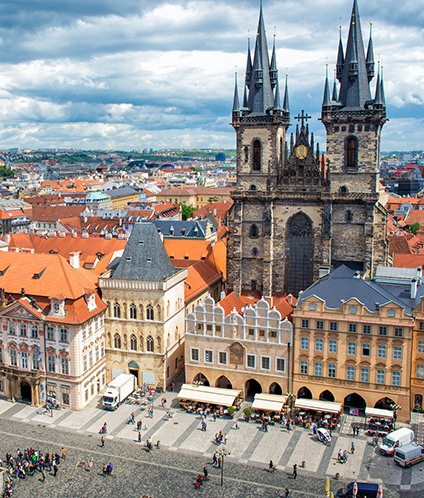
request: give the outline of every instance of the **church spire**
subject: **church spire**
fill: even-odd
[[[381,99],[383,107],[387,106],[386,105],[385,94],[383,78],[383,64],[381,67],[381,78],[380,89]]]
[[[262,3],[261,6],[259,20],[255,46],[255,51],[253,60],[252,75],[249,89],[250,87],[248,106],[252,114],[257,115],[265,115],[268,108],[272,108],[274,103],[274,98],[271,84],[269,56],[267,44],[265,26],[262,8]]]
[[[364,108],[366,102],[371,100],[366,62],[357,0],[354,0],[350,23],[348,39],[345,58],[341,78],[341,86],[339,99],[343,107],[348,108]]]
[[[278,79],[278,75],[277,73],[276,78],[275,94],[274,103],[274,109],[279,110],[281,109],[280,97],[279,84]]]
[[[250,37],[248,37],[248,51],[247,56],[246,71],[245,78],[246,86],[249,87],[250,85],[252,74],[252,63],[250,45]]]
[[[289,105],[289,100],[288,81],[288,74],[286,74],[285,86],[285,90],[283,104],[283,110],[286,112],[290,112]]]
[[[244,88],[243,103],[243,108],[248,108],[248,102],[247,91],[247,87],[245,84]]]
[[[278,83],[277,80],[277,68],[276,55],[275,38],[275,34],[274,36],[273,45],[273,49],[270,68],[270,79],[273,90]]]
[[[366,59],[366,63],[368,79],[369,83],[374,78],[375,74],[375,68],[373,44],[372,33],[372,23],[370,23],[370,34],[368,46]]]
[[[338,101],[337,88],[337,84],[336,71],[335,69],[334,74],[333,88],[332,95],[332,100],[333,102],[337,102]]]
[[[235,86],[233,104],[233,110],[232,108],[233,113],[236,112],[238,112],[240,109],[239,100],[238,89],[237,76],[237,72],[235,72]]]
[[[341,82],[344,64],[344,54],[343,50],[342,33],[342,27],[340,24],[339,28],[340,34],[338,52],[336,67],[336,76],[340,83]]]
[[[324,94],[322,106],[325,107],[331,107],[330,92],[329,88],[328,71],[328,64],[326,64],[326,77],[325,81]]]

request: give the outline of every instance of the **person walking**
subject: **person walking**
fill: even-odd
[[[103,448],[105,444],[105,440],[103,436],[101,438],[101,448]]]
[[[239,430],[238,420],[237,422],[236,420],[235,429],[235,430]]]
[[[351,444],[351,454],[354,454],[355,448],[355,446],[353,442]]]
[[[286,485],[285,492],[285,498],[288,498],[290,494],[290,491],[288,487]]]
[[[58,471],[58,467],[56,463],[56,461],[53,465],[53,470],[55,478],[56,476]]]
[[[113,464],[110,462],[107,468],[108,473],[111,477],[113,474],[112,475],[113,468]]]
[[[93,464],[92,460],[90,458],[90,461],[88,463],[88,471],[91,472]]]
[[[140,443],[142,438],[141,433],[139,430],[138,435],[138,442]]]
[[[294,464],[293,467],[293,479],[296,480],[297,476],[297,464]]]
[[[41,468],[42,478],[43,482],[44,482],[46,477],[46,473],[43,467]]]
[[[353,437],[355,437],[356,433],[356,427],[355,426],[351,427],[353,428]]]
[[[272,458],[269,463],[269,472],[273,472],[275,471],[275,467],[273,463]]]
[[[220,455],[218,458],[218,468],[221,468],[222,461],[222,457]]]
[[[213,454],[212,464],[214,467],[217,463],[217,455],[215,451]]]
[[[206,466],[204,466],[203,470],[204,476],[204,480],[207,480],[208,476],[208,471]]]
[[[61,454],[63,456],[61,456],[64,461],[66,458],[66,451],[64,447],[62,447]]]

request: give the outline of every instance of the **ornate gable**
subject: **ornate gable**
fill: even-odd
[[[33,320],[40,320],[39,313],[33,313],[21,303],[19,301],[9,306],[4,310],[0,314],[1,317],[6,318],[15,318]]]

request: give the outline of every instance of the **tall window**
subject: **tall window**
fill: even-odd
[[[54,331],[53,327],[49,326],[47,328],[47,340],[53,341],[54,339]]]
[[[384,384],[385,382],[385,370],[381,370],[379,369],[377,370],[376,383],[379,384]]]
[[[147,339],[147,351],[150,352],[154,352],[154,340],[152,336],[148,336]]]
[[[322,362],[315,362],[315,368],[314,372],[315,376],[322,376]]]
[[[347,145],[347,162],[346,164],[347,168],[356,168],[357,166],[357,140],[353,137],[352,137],[348,140]]]
[[[346,223],[353,223],[353,215],[352,211],[348,210],[347,212],[346,210],[345,219]]]
[[[113,308],[114,318],[119,318],[121,317],[121,313],[120,306],[118,303],[115,303]]]
[[[258,230],[257,225],[253,224],[252,224],[250,228],[250,237],[253,238],[257,238],[258,236]]]
[[[255,368],[255,364],[256,356],[254,355],[249,355],[248,353],[247,358],[247,367],[250,368]]]
[[[304,360],[301,360],[300,365],[300,373],[306,375],[308,374],[308,362]]]
[[[348,355],[356,355],[356,343],[354,342],[348,342]]]
[[[399,371],[393,371],[392,374],[392,385],[395,386],[400,386],[401,374],[401,372]]]
[[[48,355],[48,372],[53,373],[55,372],[55,357],[51,355]]]
[[[304,350],[308,350],[309,346],[309,338],[305,337],[302,337],[301,340],[301,349]]]
[[[38,338],[38,329],[37,325],[32,325],[31,330],[31,337],[34,338]]]
[[[27,370],[28,370],[28,353],[26,352],[21,352],[21,363],[22,369]]]
[[[354,381],[355,379],[355,367],[353,366],[347,366],[346,379],[349,381]]]
[[[16,350],[12,349],[11,351],[10,349],[10,365],[13,366],[17,366],[17,359]]]
[[[337,351],[337,340],[330,340],[329,343],[329,352],[332,353],[336,353]]]
[[[61,373],[64,375],[69,375],[69,360],[66,358],[61,358]]]
[[[133,319],[137,319],[137,310],[135,305],[133,304],[131,304],[130,307],[130,318]]]
[[[328,367],[328,377],[333,378],[337,377],[336,376],[336,365],[334,364],[329,364]]]
[[[32,356],[32,369],[35,370],[39,370],[39,362],[37,353],[33,353]]]
[[[154,320],[154,312],[153,307],[152,305],[148,305],[146,308],[146,319],[149,320]]]
[[[260,171],[261,169],[261,144],[259,140],[255,140],[253,144],[253,170],[256,171]]]
[[[135,335],[131,335],[130,340],[130,346],[131,350],[136,351],[137,349],[137,339]]]
[[[114,339],[114,346],[116,349],[120,349],[121,347],[121,339],[119,335],[120,334],[115,334]]]
[[[368,383],[369,381],[369,368],[363,367],[365,368],[361,368],[361,382],[365,382]]]
[[[68,333],[67,329],[63,328],[61,328],[60,331],[60,341],[63,342],[68,342]]]
[[[20,327],[20,334],[22,337],[26,337],[27,333],[27,328],[25,323],[22,323]]]
[[[316,343],[315,348],[316,351],[323,351],[323,339],[316,339]]]

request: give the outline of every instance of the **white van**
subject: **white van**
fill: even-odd
[[[402,448],[396,449],[394,457],[394,461],[400,465],[400,466],[408,468],[409,467],[424,460],[424,448],[413,441],[412,443],[404,446]]]
[[[414,440],[414,433],[411,429],[405,428],[401,428],[388,434],[384,439],[379,449],[381,454],[386,455],[392,456],[397,448],[399,448],[409,444]]]

